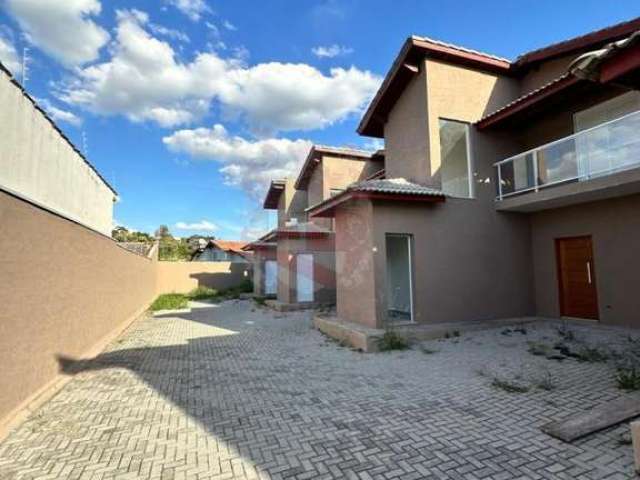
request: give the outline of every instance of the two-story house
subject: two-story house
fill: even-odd
[[[521,55],[514,61],[421,37],[408,38],[358,127],[359,134],[384,139],[386,179],[359,182],[308,210],[309,217],[334,219],[337,278],[337,317],[375,328],[402,323],[440,323],[529,316],[576,317],[610,324],[639,326],[640,299],[632,290],[640,281],[640,65],[640,18]]]
[[[381,152],[374,154],[360,150],[322,146],[312,146],[297,178],[272,181],[264,201],[264,209],[277,210],[278,223],[277,228],[246,247],[254,252],[254,286],[256,295],[277,296],[276,307],[293,308],[335,303],[335,246],[332,220],[323,218],[308,219],[307,208],[339,194],[352,183],[380,173],[384,166],[384,158]]]

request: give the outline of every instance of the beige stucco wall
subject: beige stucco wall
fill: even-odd
[[[385,151],[385,166],[387,178],[403,178],[420,183],[428,183],[430,179],[429,150],[429,140],[427,118],[427,89],[425,67],[424,61],[420,73],[414,77],[405,90],[390,113],[384,127]]]
[[[307,216],[304,210],[305,210],[308,205],[307,198],[307,192],[305,191],[296,190],[294,185],[295,181],[291,179],[286,179],[285,191],[281,194],[278,205],[278,227],[282,227],[285,226],[286,222],[293,218],[297,219],[300,223],[306,221]]]
[[[257,248],[254,250],[253,261],[253,275],[254,293],[261,296],[265,294],[265,261],[270,260],[277,260],[277,251],[275,247],[273,248]]]
[[[324,303],[335,303],[335,242],[333,234],[319,238],[279,238],[277,249],[278,271],[278,301],[285,303],[297,303],[297,273],[296,254],[307,253],[313,254],[314,263],[313,267],[314,301]]]
[[[157,273],[157,293],[186,293],[200,286],[222,290],[237,286],[245,280],[251,280],[252,263],[234,262],[175,262],[164,261],[158,262]]]
[[[375,328],[381,320],[377,316],[382,313],[376,309],[376,275],[374,271],[374,254],[373,250],[374,238],[372,208],[370,201],[352,202],[337,210],[335,220],[336,231],[335,236],[336,262],[336,310],[339,318]]]
[[[607,324],[640,327],[640,298],[636,293],[640,280],[640,258],[638,254],[640,243],[640,195],[629,196],[535,213],[531,215],[532,228],[533,260],[535,279],[536,307],[539,315],[556,317],[560,314],[555,244],[555,238],[588,235],[592,235],[594,262],[594,269],[598,298],[600,321]]]
[[[153,300],[155,292],[156,261],[129,252],[109,238],[0,191],[0,277],[5,283],[0,291],[0,396],[0,431],[4,422],[57,378],[59,367],[58,356],[77,357],[92,353],[116,332],[125,326]]]
[[[0,128],[3,137],[0,144],[0,187],[14,192],[56,211],[107,235],[111,233],[114,194],[45,117],[10,79],[4,72],[0,71]]]

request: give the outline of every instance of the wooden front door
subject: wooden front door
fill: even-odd
[[[560,307],[562,316],[592,319],[598,319],[598,309],[597,294],[594,270],[592,243],[590,236],[556,239],[556,251],[558,267]]]

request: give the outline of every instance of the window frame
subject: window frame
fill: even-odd
[[[456,119],[449,117],[438,117],[438,144],[440,151],[440,170],[442,170],[444,163],[442,155],[442,140],[440,136],[440,127],[442,121],[450,122],[454,122],[465,126],[465,140],[467,163],[468,187],[469,192],[468,196],[456,196],[448,194],[442,187],[442,171],[440,174],[441,188],[444,194],[453,198],[472,200],[476,198],[474,175],[474,158],[472,150],[471,135],[471,122]]]

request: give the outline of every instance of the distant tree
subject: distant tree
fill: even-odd
[[[119,242],[139,242],[150,243],[154,241],[154,238],[146,232],[130,231],[126,228],[122,226],[116,226],[112,231],[112,238]]]
[[[121,226],[116,226],[112,231],[112,238],[116,240],[118,242],[123,242],[128,241],[129,232],[125,227]]]
[[[161,237],[159,243],[159,260],[164,261],[185,261],[190,259],[192,250],[190,248],[186,239],[176,239],[170,236]]]
[[[168,227],[165,225],[160,225],[158,229],[155,232],[155,234],[156,238],[160,238],[160,239],[168,237],[172,237]]]

